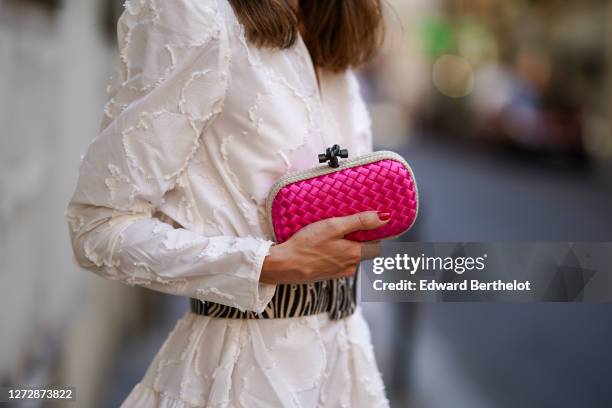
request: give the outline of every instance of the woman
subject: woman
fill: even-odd
[[[101,132],[91,144],[81,166],[77,188],[68,210],[72,243],[78,264],[105,277],[163,292],[192,298],[190,311],[177,323],[144,377],[124,402],[125,407],[193,407],[198,406],[287,407],[388,406],[383,385],[374,360],[368,329],[355,303],[354,273],[365,252],[362,245],[342,238],[350,231],[381,227],[390,215],[369,212],[321,221],[305,228],[281,245],[273,243],[264,204],[272,185],[287,172],[316,166],[318,154],[337,142],[354,156],[371,151],[369,120],[351,68],[368,60],[381,40],[381,6],[378,0],[308,0],[301,3],[279,0],[130,0],[119,22],[120,66],[111,84]]]

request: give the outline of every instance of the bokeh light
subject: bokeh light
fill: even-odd
[[[432,72],[432,79],[435,86],[442,94],[452,98],[460,98],[464,97],[472,92],[474,85],[474,69],[466,58],[456,55],[446,54],[437,58],[433,65]]]

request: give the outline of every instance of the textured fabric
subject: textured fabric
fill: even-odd
[[[201,315],[222,318],[267,319],[290,318],[324,313],[328,314],[330,318],[335,320],[344,318],[351,315],[356,307],[356,280],[353,276],[339,279],[323,281],[307,284],[278,285],[274,296],[261,314],[250,311],[241,311],[232,307],[210,302],[206,302],[196,299],[191,299],[190,303],[192,312]]]
[[[346,237],[359,242],[378,240],[401,234],[413,225],[417,212],[417,198],[415,182],[411,173],[404,164],[397,160],[385,159],[366,164],[348,168],[291,183],[281,188],[275,196],[271,206],[271,215],[277,242],[284,242],[300,229],[309,224],[324,219],[354,214],[360,212],[372,210],[389,213],[391,217],[387,224],[374,230],[354,231]]]
[[[319,407],[323,408],[352,407],[376,408],[388,406],[384,393],[384,387],[376,369],[368,328],[359,310],[351,316],[338,321],[331,321],[326,314],[290,319],[218,319],[189,313],[179,321],[150,366],[143,380],[132,390],[122,407],[242,407],[246,408]],[[276,336],[270,336],[270,332],[280,333]]]
[[[263,312],[275,293],[277,286],[259,283],[262,264],[273,243],[264,204],[272,185],[287,172],[312,167],[326,147],[337,143],[360,155],[371,150],[369,120],[353,73],[321,73],[321,93],[303,40],[286,50],[257,49],[246,42],[244,31],[227,0],[130,0],[119,22],[119,59],[108,89],[109,95],[100,132],[91,143],[83,159],[76,189],[67,211],[69,229],[76,260],[83,267],[107,278],[167,293],[218,303],[246,311]],[[341,342],[328,339],[321,343],[314,330],[309,342],[284,342],[289,328],[324,322],[327,332],[342,333],[348,323],[329,320],[328,315],[295,319],[295,325],[282,319],[252,320],[213,319],[189,314],[159,353],[154,364],[156,382],[147,381],[134,392],[126,406],[156,406],[149,401],[161,401],[160,406],[226,406],[239,406],[242,390],[255,389],[247,406],[311,406],[313,395],[345,395],[350,406],[361,406],[353,397],[358,379],[378,376],[373,359],[349,360],[351,355],[361,353]],[[289,368],[270,369],[271,364],[280,362],[265,345],[279,344],[293,355],[310,360],[324,359],[328,372],[334,373],[329,381],[317,376],[288,392],[283,380]],[[243,380],[256,360],[268,376],[255,376],[248,385]],[[298,393],[312,385],[305,400]],[[231,374],[234,366],[240,366],[242,375]],[[376,388],[378,401],[384,401],[384,394]],[[367,344],[362,328],[358,340]]]

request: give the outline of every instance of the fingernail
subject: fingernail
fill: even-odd
[[[378,214],[379,220],[384,221],[386,221],[390,219],[391,215],[390,213],[386,212],[378,212]]]

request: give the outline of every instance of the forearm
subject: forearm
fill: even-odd
[[[178,229],[143,214],[139,216],[121,215],[110,216],[109,210],[91,207],[79,209],[78,213],[85,222],[82,228],[75,228],[72,233],[75,255],[81,266],[104,277],[162,292],[224,304],[246,310],[262,309],[274,292],[274,287],[260,282],[259,277],[264,258],[268,253],[270,242],[259,238],[249,237],[215,236],[209,237],[184,229]]]
[[[275,244],[270,247],[269,254],[265,257],[260,276],[260,282],[268,284],[280,284],[290,276],[295,274],[296,267],[295,262],[291,262],[290,252],[286,245],[282,244]]]

